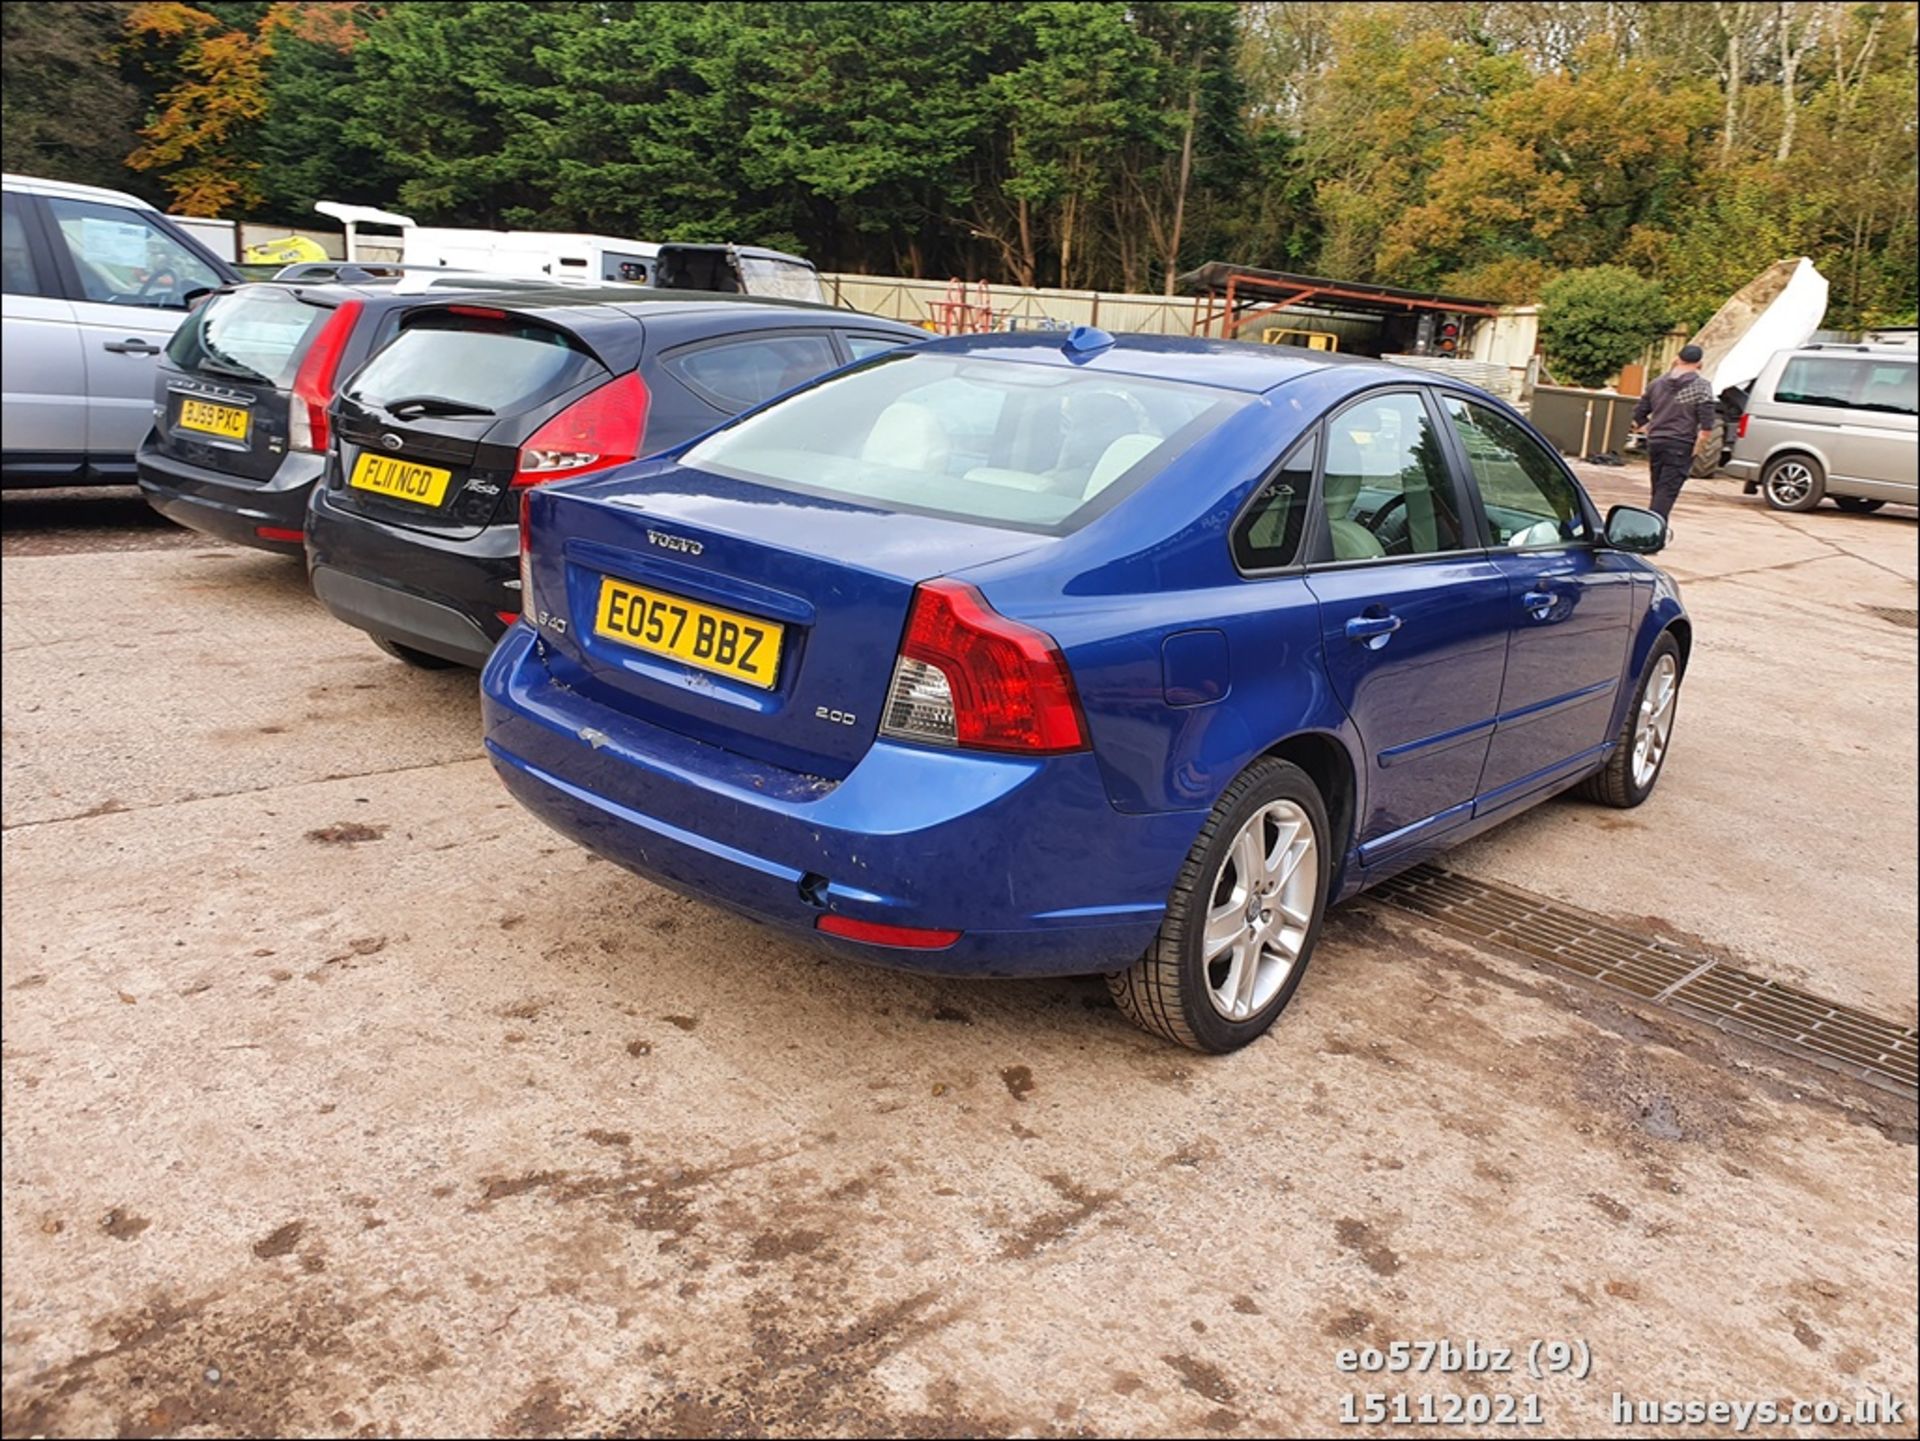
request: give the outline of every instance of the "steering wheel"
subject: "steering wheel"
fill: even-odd
[[[145,300],[150,293],[156,288],[164,277],[166,283],[164,289],[170,293],[178,288],[179,278],[177,271],[171,267],[163,265],[149,274],[133,297],[136,302]]]
[[[1366,523],[1367,529],[1377,537],[1384,523],[1397,509],[1404,508],[1407,503],[1407,495],[1403,492],[1393,496],[1377,510],[1372,515]]]

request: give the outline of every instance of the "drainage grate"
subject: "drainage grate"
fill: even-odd
[[[1863,608],[1890,623],[1910,629],[1920,629],[1920,611],[1913,608],[1904,608],[1867,605]]]
[[[1523,891],[1475,879],[1423,864],[1387,880],[1370,892],[1375,898],[1460,933],[1531,957],[1880,1087],[1911,1096],[1920,1093],[1920,1043],[1914,1030],[1628,930]]]

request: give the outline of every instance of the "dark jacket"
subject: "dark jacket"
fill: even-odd
[[[1636,426],[1644,426],[1648,441],[1683,442],[1692,448],[1701,432],[1718,430],[1720,422],[1713,391],[1698,371],[1669,373],[1653,380],[1635,407],[1633,421]]]

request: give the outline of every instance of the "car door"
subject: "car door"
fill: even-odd
[[[145,211],[106,202],[48,196],[43,200],[56,265],[60,267],[77,326],[86,374],[87,418],[85,447],[97,468],[132,473],[132,456],[152,422],[156,359],[185,315],[189,294],[221,285],[223,278],[207,259]]]
[[[1906,357],[1874,358],[1860,362],[1861,372],[1854,410],[1843,425],[1844,443],[1840,448],[1848,455],[1851,484],[1846,487],[1851,494],[1913,504],[1916,491],[1916,413],[1920,408],[1920,365]]]
[[[1479,786],[1478,815],[1517,801],[1596,760],[1610,736],[1627,654],[1637,567],[1628,557],[1597,544],[1597,522],[1577,484],[1556,455],[1509,415],[1455,393],[1438,396],[1468,470],[1490,542],[1488,554],[1507,582],[1509,637],[1499,712]]]
[[[61,482],[82,463],[85,447],[85,382],[79,335],[71,305],[60,295],[39,227],[35,196],[9,191],[4,194],[4,281],[0,288],[0,340],[6,356],[3,410],[0,414],[0,447],[10,482]]]
[[[1499,704],[1509,625],[1506,577],[1486,556],[1440,428],[1443,422],[1417,387],[1371,392],[1334,413],[1325,424],[1317,512],[1312,521],[1306,582],[1319,603],[1324,658],[1330,680],[1364,744],[1367,761],[1357,832],[1363,866],[1405,853],[1469,819]]]

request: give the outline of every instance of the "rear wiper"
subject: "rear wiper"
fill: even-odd
[[[390,414],[403,419],[424,415],[492,417],[495,411],[487,407],[439,396],[421,395],[401,399],[386,403],[383,408]]]
[[[203,333],[200,339],[202,355],[195,368],[254,382],[271,384],[271,379],[252,367],[246,366],[210,342]]]

